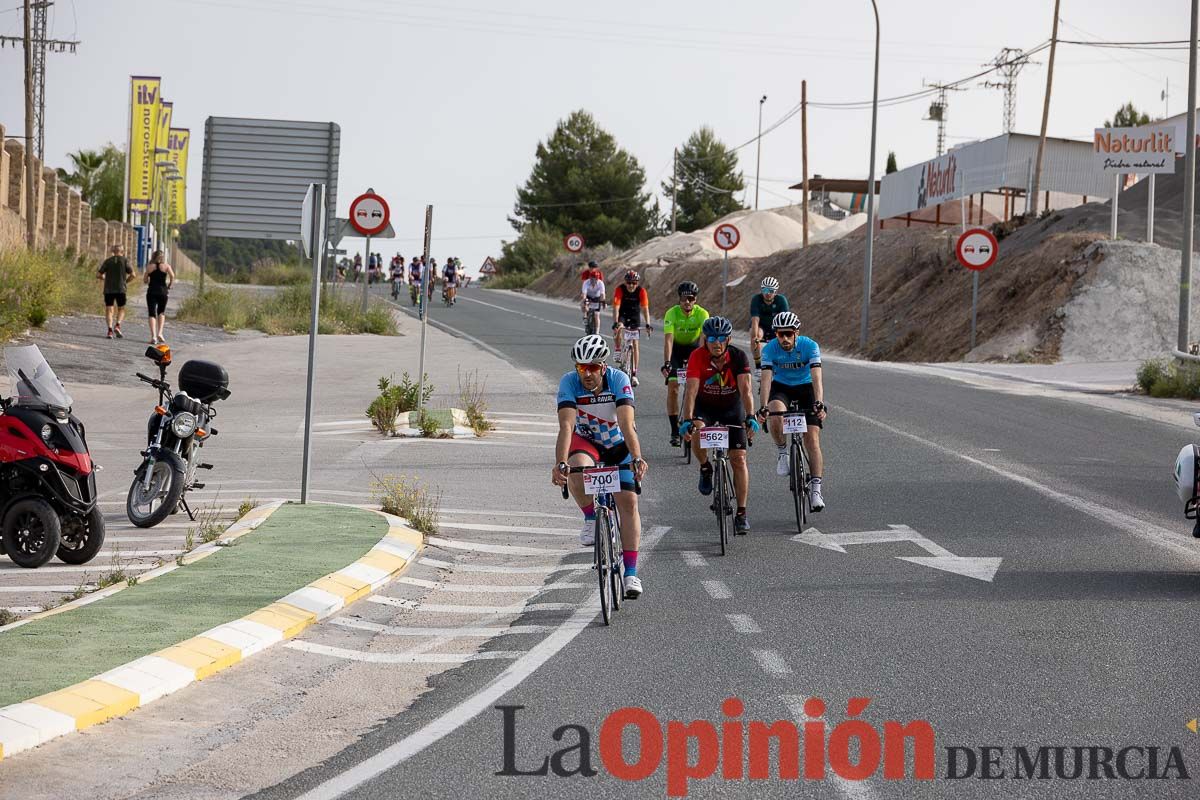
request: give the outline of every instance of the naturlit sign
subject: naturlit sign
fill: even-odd
[[[955,154],[949,154],[930,161],[922,167],[917,196],[917,209],[922,209],[928,206],[936,205],[956,195],[958,166]]]
[[[1132,174],[1173,173],[1175,169],[1175,157],[1177,132],[1175,126],[1143,126],[1134,128],[1109,128],[1095,129],[1093,144],[1093,160],[1097,170],[1111,174]]]

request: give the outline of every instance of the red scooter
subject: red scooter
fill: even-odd
[[[94,558],[104,543],[104,520],[97,503],[95,471],[86,443],[83,425],[71,412],[73,401],[36,346],[6,347],[4,353],[12,396],[0,399],[0,551],[21,567],[39,567],[55,556],[69,564],[83,564]]]

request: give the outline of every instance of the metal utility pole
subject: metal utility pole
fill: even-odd
[[[26,21],[24,36],[0,36],[0,48],[9,44],[23,46],[27,54],[27,94],[32,100],[33,132],[27,131],[27,149],[35,148],[36,157],[44,164],[45,58],[47,51],[75,53],[80,41],[47,40],[47,9],[54,3],[49,0],[26,0],[24,6]]]
[[[946,126],[948,105],[947,94],[949,90],[963,91],[960,87],[953,86],[936,83],[925,83],[925,85],[938,89],[937,99],[931,104],[925,121],[937,121],[937,129],[936,152],[939,157],[945,153]]]
[[[1059,20],[1059,13],[1061,0],[1055,0],[1047,79],[1039,142],[1037,150],[1032,187],[1032,196],[1030,202],[1030,213],[1036,217],[1038,210],[1038,197],[1041,176],[1051,97]]]
[[[1196,185],[1196,154],[1197,56],[1198,21],[1200,17],[1200,0],[1191,0],[1191,11],[1189,58],[1187,119],[1185,149],[1184,206],[1179,307],[1178,352],[1189,353],[1191,288],[1190,284],[1192,255],[1194,236],[1195,193]]]
[[[1021,49],[1005,47],[988,66],[995,66],[1001,81],[987,81],[980,84],[987,88],[1004,89],[1004,104],[1003,127],[1004,133],[1012,133],[1015,128],[1015,121],[1017,76],[1026,65],[1037,62],[1031,62]]]
[[[860,349],[865,350],[868,342],[873,260],[873,242],[875,215],[874,207],[878,105],[880,44],[880,24],[876,0],[871,0],[875,18],[876,28],[874,66],[874,80],[869,165],[869,174],[867,190],[867,223],[864,274],[864,292],[861,316]]]
[[[806,80],[802,80],[801,119],[802,137],[802,218],[802,247],[808,247],[809,227],[808,217],[809,213],[808,168],[807,133],[807,101]]]
[[[30,0],[25,0],[23,20],[24,29],[25,113],[25,164],[27,239],[29,249],[34,250],[37,246],[37,213],[35,188],[37,184],[34,174],[33,132],[34,124],[33,52],[31,43],[32,33],[32,17]]]
[[[672,233],[677,232],[677,209],[678,177],[678,147],[674,149],[673,167],[672,196],[671,229]]]
[[[758,211],[759,203],[759,188],[761,169],[762,118],[763,114],[763,107],[768,96],[764,94],[761,98],[759,104],[758,127],[757,149],[756,172],[755,203],[754,208]]]

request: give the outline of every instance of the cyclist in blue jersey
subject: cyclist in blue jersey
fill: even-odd
[[[594,542],[595,510],[593,499],[584,492],[582,473],[567,474],[568,466],[620,466],[620,491],[615,496],[619,516],[625,570],[624,595],[631,599],[639,597],[644,589],[636,571],[641,525],[634,482],[643,478],[647,470],[634,424],[634,397],[629,378],[622,372],[607,365],[610,349],[602,336],[590,335],[578,340],[572,349],[576,368],[561,378],[557,400],[559,428],[556,446],[556,463],[552,470],[552,482],[557,486],[568,485],[571,493],[584,515],[579,544],[590,548]]]
[[[812,478],[809,486],[811,507],[815,513],[826,507],[822,496],[823,480],[823,457],[820,444],[820,431],[827,414],[823,399],[823,381],[819,346],[813,339],[796,334],[801,322],[796,314],[788,311],[776,315],[771,323],[776,337],[764,346],[762,352],[761,400],[762,406],[759,415],[769,421],[770,433],[778,449],[777,475],[787,476],[790,468],[787,446],[781,417],[767,417],[767,411],[783,412],[793,400],[805,412],[808,429],[803,435],[805,448],[811,463]]]

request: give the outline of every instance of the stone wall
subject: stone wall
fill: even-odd
[[[7,139],[5,126],[0,124],[0,241],[0,252],[27,246],[27,220],[32,213],[37,234],[36,247],[70,249],[94,258],[104,258],[113,244],[121,244],[129,256],[135,252],[136,234],[133,226],[119,222],[94,219],[89,205],[83,201],[78,192],[58,179],[57,172],[34,159],[34,175],[40,176],[35,187],[34,209],[28,209],[25,181],[25,146],[23,140]]]

